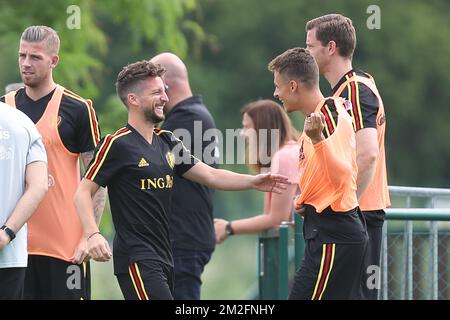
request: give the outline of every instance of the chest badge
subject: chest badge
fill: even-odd
[[[173,169],[175,165],[175,157],[173,153],[171,152],[167,152],[166,154],[166,158],[167,162],[171,169]]]
[[[144,158],[140,158],[142,159],[139,161],[138,167],[144,167],[149,166],[149,164]]]

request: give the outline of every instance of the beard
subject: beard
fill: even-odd
[[[21,75],[22,82],[27,86],[32,88],[36,88],[37,87],[41,84],[42,80],[42,77],[38,77],[34,76],[32,77],[28,77],[28,78]]]
[[[156,114],[154,110],[154,108],[150,109],[152,110],[145,109],[144,112],[145,120],[154,124],[157,124],[163,121],[166,118],[163,116],[161,117]]]

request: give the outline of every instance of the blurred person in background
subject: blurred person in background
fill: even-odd
[[[214,190],[206,186],[175,175],[174,181],[171,213],[169,217],[169,226],[174,263],[174,289],[173,296],[175,300],[199,300],[201,296],[201,276],[206,265],[210,260],[215,247],[215,239],[213,219],[213,200]],[[160,129],[171,131],[181,140],[187,149],[192,151],[195,157],[212,167],[217,168],[218,159],[216,138],[209,140],[203,140],[204,135],[207,130],[216,129],[214,119],[204,104],[201,96],[192,94],[187,68],[181,59],[172,53],[166,52],[153,57],[150,61],[163,66],[166,70],[164,78],[168,100],[164,107],[165,120]],[[195,203],[195,205],[185,206],[188,202]],[[189,138],[184,140],[184,134],[189,134]],[[211,150],[210,154],[204,154],[206,150]],[[198,145],[200,150],[193,150]]]
[[[289,118],[282,106],[271,100],[258,100],[248,104],[241,110],[242,120],[242,134],[246,140],[246,146],[247,162],[252,170],[258,173],[268,172],[281,174],[288,177],[290,181],[298,182],[298,165],[299,149],[297,143],[298,134],[293,127]],[[250,234],[259,233],[265,230],[278,227],[282,221],[288,221],[292,220],[293,205],[292,200],[298,188],[297,184],[289,186],[282,194],[265,193],[263,213],[252,217],[230,221],[222,219],[215,219],[216,243],[221,243],[229,236],[236,234]],[[252,157],[256,160],[253,164]]]

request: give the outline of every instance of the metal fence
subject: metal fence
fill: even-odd
[[[381,289],[379,293],[379,298],[385,300],[399,299],[404,300],[422,299],[439,300],[450,300],[450,262],[449,258],[450,242],[450,204],[450,189],[399,187],[389,187],[391,197],[396,206],[403,205],[403,209],[393,208],[387,210],[386,221],[383,230],[383,235],[381,267]]]
[[[386,223],[384,224],[379,285],[379,299],[398,299],[402,300],[423,299],[450,299],[450,189],[401,187],[391,186],[389,190],[394,206],[402,208],[391,208],[386,211]],[[304,247],[302,228],[302,219],[297,216],[294,223],[290,222],[283,223],[278,230],[269,230],[260,236],[258,242],[258,294],[253,295],[253,298],[264,299],[286,299],[289,291],[289,281],[298,267],[302,258]],[[292,231],[295,224],[295,231]]]

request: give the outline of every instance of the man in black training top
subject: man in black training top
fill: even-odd
[[[164,69],[160,66],[145,60],[128,65],[119,73],[116,85],[118,94],[128,110],[128,124],[114,134],[106,136],[97,146],[94,159],[91,163],[77,191],[75,203],[88,243],[89,253],[95,261],[108,261],[112,255],[107,240],[101,235],[95,222],[92,206],[92,198],[99,186],[108,186],[111,208],[116,234],[114,241],[114,270],[125,299],[173,299],[173,261],[170,243],[168,217],[170,208],[174,174],[181,175],[186,178],[213,188],[228,190],[242,190],[252,188],[263,191],[282,192],[288,182],[286,177],[269,173],[255,176],[238,174],[225,170],[214,169],[195,158],[170,131],[156,129],[155,125],[164,119],[164,106],[168,100],[163,79]],[[194,206],[196,203],[188,202],[185,206]]]

